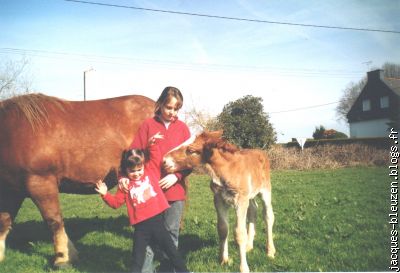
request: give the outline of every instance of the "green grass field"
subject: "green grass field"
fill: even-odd
[[[261,201],[254,248],[247,256],[251,271],[384,271],[388,271],[390,250],[388,218],[389,208],[389,179],[384,168],[345,168],[334,170],[293,171],[276,171],[272,173],[273,195],[273,203],[275,215],[274,237],[277,254],[274,260],[267,258],[265,252],[265,230],[261,215]],[[74,267],[62,272],[129,272],[131,258],[131,229],[128,225],[125,207],[115,210],[106,206],[97,195],[65,195],[61,195],[63,213],[68,234],[78,250],[80,259]],[[180,249],[185,256],[189,270],[199,272],[239,272],[238,250],[233,238],[233,228],[231,228],[229,244],[232,263],[228,266],[220,266],[218,259],[218,239],[216,229],[216,215],[209,186],[209,177],[202,175],[192,175],[190,179],[189,200],[185,215],[184,226],[180,239]],[[7,241],[6,259],[0,266],[0,272],[52,272],[51,266],[53,247],[49,230],[42,220],[38,211],[30,200],[26,200],[18,215],[16,223]],[[231,215],[231,227],[234,225],[233,209]]]

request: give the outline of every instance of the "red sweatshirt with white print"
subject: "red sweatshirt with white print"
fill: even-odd
[[[158,161],[158,163],[161,167],[161,162],[165,154],[174,148],[175,148],[190,138],[190,130],[186,124],[178,119],[171,122],[167,128],[157,115],[145,120],[140,127],[131,144],[130,148],[146,149],[149,139],[156,134],[159,133],[165,137],[162,139],[157,139],[156,143],[160,148],[160,153],[153,153],[150,149],[150,158]],[[186,200],[186,191],[184,183],[184,179],[188,174],[188,172],[176,172],[175,174],[179,181],[166,190],[164,192],[168,201]],[[159,180],[167,174],[160,169],[158,171]]]
[[[160,167],[156,160],[149,159],[151,161],[146,162],[144,168],[144,174],[139,180],[130,180],[128,194],[118,188],[117,192],[113,195],[108,192],[106,195],[102,196],[103,200],[112,208],[117,208],[126,203],[130,224],[133,225],[148,219],[160,213],[170,207],[158,183],[159,173]],[[157,155],[159,152],[159,147],[154,145],[150,148],[150,152]]]

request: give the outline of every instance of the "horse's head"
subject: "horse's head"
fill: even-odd
[[[165,155],[163,161],[163,166],[166,171],[170,173],[186,169],[191,169],[200,165],[206,163],[212,154],[212,150],[216,148],[221,149],[225,151],[233,152],[237,150],[237,147],[234,145],[229,143],[222,139],[223,131],[215,131],[209,132],[205,131],[198,135],[194,138],[184,143],[178,147],[172,150]]]

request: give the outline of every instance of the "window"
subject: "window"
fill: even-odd
[[[371,109],[371,101],[368,99],[366,99],[362,101],[362,110],[365,111],[370,111]]]
[[[380,107],[383,108],[388,108],[389,106],[389,97],[387,96],[383,96],[385,97],[381,97],[380,100]]]

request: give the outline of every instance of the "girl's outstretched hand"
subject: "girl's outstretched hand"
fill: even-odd
[[[107,190],[107,185],[101,180],[100,180],[96,183],[96,187],[95,190],[102,195],[106,195],[108,188]]]

